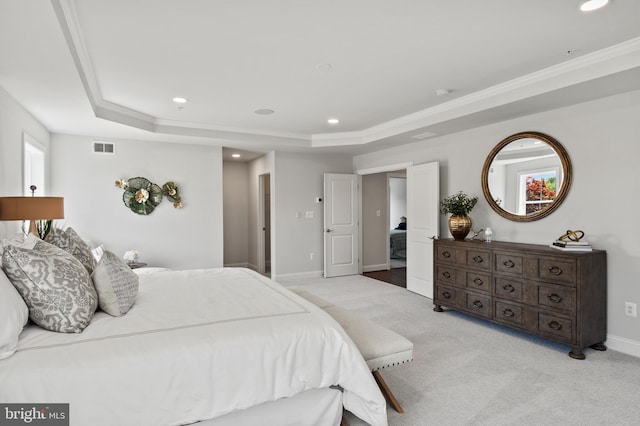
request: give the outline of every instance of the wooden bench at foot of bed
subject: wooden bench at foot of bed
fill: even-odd
[[[413,343],[404,337],[384,327],[325,300],[306,291],[297,289],[290,289],[297,294],[325,311],[330,315],[340,324],[356,345],[370,369],[382,392],[394,409],[400,413],[404,412],[398,401],[384,381],[380,373],[381,369],[408,362],[413,360]]]

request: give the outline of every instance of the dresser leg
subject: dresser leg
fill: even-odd
[[[598,351],[606,351],[607,349],[607,348],[602,342],[591,345],[590,348],[591,348]]]
[[[569,351],[569,356],[574,359],[580,360],[584,360],[586,358],[584,354],[581,349],[575,349],[570,352]]]
[[[441,306],[441,305],[434,304],[434,306],[433,311],[438,312],[443,312],[443,310]]]

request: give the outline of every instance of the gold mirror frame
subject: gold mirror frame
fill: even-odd
[[[567,152],[563,146],[555,139],[543,133],[530,131],[518,133],[509,136],[500,142],[489,154],[482,168],[482,189],[486,200],[493,210],[503,217],[510,220],[520,222],[526,222],[538,220],[550,214],[558,208],[567,196],[571,184],[572,176],[572,169],[570,160]],[[557,189],[557,195],[553,202],[550,206],[529,215],[519,215],[508,211],[504,209],[496,202],[491,194],[489,186],[489,173],[494,160],[504,147],[517,140],[527,138],[537,139],[543,141],[553,149],[559,158],[561,163],[563,178],[559,189]]]

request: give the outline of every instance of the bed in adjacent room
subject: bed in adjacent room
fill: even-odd
[[[138,274],[139,286],[135,302],[123,316],[112,316],[99,309],[81,333],[63,333],[50,331],[30,322],[20,333],[15,352],[0,360],[0,400],[4,403],[69,403],[71,425],[181,425],[204,421],[208,424],[255,424],[256,420],[272,419],[270,424],[339,424],[343,407],[372,425],[386,425],[386,403],[360,353],[343,329],[325,312],[271,280],[243,267],[176,271],[155,271]],[[0,271],[0,289],[7,293],[11,284],[4,273]]]
[[[406,230],[392,229],[390,231],[390,257],[393,259],[406,259]]]

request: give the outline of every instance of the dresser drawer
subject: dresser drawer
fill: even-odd
[[[437,251],[435,252],[436,262],[443,263],[456,264],[456,252],[455,248],[448,246],[443,246],[437,245]]]
[[[466,250],[466,265],[470,268],[480,269],[488,271],[491,269],[491,261],[490,263],[491,254],[489,251],[479,250]]]
[[[508,273],[513,274],[522,275],[523,271],[523,267],[524,261],[523,256],[511,253],[497,252],[495,254],[495,272]]]
[[[498,300],[496,299],[494,309],[494,316],[493,316],[495,320],[501,322],[522,327],[524,326],[524,308],[521,306]]]
[[[459,299],[461,291],[454,288],[449,287],[440,285],[436,285],[434,292],[434,302],[441,304],[445,306],[455,308],[459,308],[463,307],[463,306]]]
[[[465,292],[465,306],[466,310],[467,310],[475,315],[490,318],[491,314],[491,301],[490,297],[491,296],[473,292]]]
[[[540,285],[538,288],[538,305],[546,307],[555,310],[560,310],[570,314],[574,314],[576,310],[576,291],[574,288],[555,285]]]
[[[547,334],[551,334],[566,340],[570,342],[573,341],[573,321],[570,319],[552,315],[542,312],[540,312],[538,316],[538,331]]]
[[[524,292],[523,289],[524,284],[523,281],[509,278],[501,277],[496,277],[495,280],[493,290],[493,294],[499,297],[517,301],[522,301]]]
[[[539,261],[539,268],[538,277],[546,281],[555,282],[575,286],[576,281],[576,264],[575,260],[548,259],[542,258]]]
[[[459,285],[456,278],[457,274],[463,274],[464,276],[464,271],[458,270],[451,266],[447,265],[436,265],[436,273],[435,280],[444,284],[453,285]]]
[[[466,287],[474,290],[486,292],[490,292],[490,275],[486,274],[479,273],[474,271],[466,271]]]

